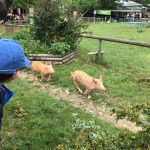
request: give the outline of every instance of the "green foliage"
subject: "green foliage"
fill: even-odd
[[[122,142],[120,149],[134,149],[149,150],[150,146],[150,115],[149,117],[150,111],[150,103],[143,103],[145,104],[137,105],[133,106],[128,104],[124,105],[124,109],[120,110],[113,110],[113,112],[115,112],[117,117],[117,121],[119,119],[125,118],[125,117],[130,121],[136,123],[136,125],[141,127],[142,129],[142,130],[135,134],[123,133],[125,134],[119,135],[118,142],[119,144],[121,140],[121,144]]]
[[[146,116],[148,116],[150,113],[150,103],[141,104],[141,105],[132,106],[126,103],[124,106],[124,109],[116,111],[115,109],[111,110],[117,114],[116,117],[117,115],[117,120],[121,119],[125,117],[127,117],[128,120],[132,122],[135,122],[137,126],[143,127],[142,128],[143,130],[147,130],[147,128],[150,128],[150,124],[147,124],[148,122],[147,118],[148,119]]]
[[[13,39],[18,40],[21,44],[23,47],[26,54],[26,55],[33,54],[43,54],[41,53],[48,54],[61,55],[66,53],[70,51],[70,45],[65,42],[56,42],[51,44],[49,48],[45,43],[41,43],[39,40],[35,40],[32,35],[33,35],[33,30],[32,26],[28,26],[26,27],[21,30],[16,31],[14,35],[13,33]]]
[[[13,34],[13,39],[18,40],[23,47],[26,54],[26,55],[33,54],[46,53],[46,54],[50,52],[50,48],[46,46],[48,45],[44,44],[40,44],[42,43],[38,40],[33,39],[32,32],[33,28],[32,30],[32,26],[26,26],[26,27],[22,29],[15,32],[15,34]]]
[[[116,135],[112,136],[108,135],[107,131],[104,132],[101,127],[95,124],[95,121],[86,121],[79,118],[77,114],[73,114],[73,124],[72,128],[74,133],[73,137],[77,137],[72,141],[71,141],[72,143],[69,142],[68,145],[64,144],[66,145],[61,144],[55,149],[60,150],[64,150],[62,149],[71,150],[79,150],[77,149],[86,150],[91,150],[89,149],[97,150],[101,149],[105,150],[109,150],[116,149],[116,147],[117,146],[113,145],[113,140],[110,140]]]
[[[62,6],[60,1],[58,0],[54,1],[50,0],[46,0],[42,1],[38,1],[38,2],[35,8],[34,27],[34,31],[35,35],[34,38],[41,41],[42,43],[46,43],[49,47],[52,43],[59,42],[65,42],[69,44],[71,49],[75,49],[76,47],[76,45],[79,39],[79,35],[83,26],[83,23],[77,18],[73,17],[73,12],[72,7],[71,7],[67,9],[63,7]]]
[[[52,43],[50,48],[50,52],[55,55],[55,54],[58,55],[64,54],[68,52],[70,49],[70,45],[64,42],[54,42],[56,43]]]
[[[114,127],[99,120],[95,118],[91,115],[79,109],[72,107],[69,103],[62,100],[61,101],[50,96],[50,91],[54,89],[49,88],[45,91],[41,90],[46,86],[43,84],[34,85],[29,82],[31,81],[22,80],[18,79],[6,85],[15,92],[15,95],[11,101],[7,105],[4,110],[5,115],[3,118],[3,130],[2,134],[3,142],[0,148],[2,150],[29,150],[55,150],[52,148],[61,143],[65,143],[69,140],[72,141],[72,113],[78,113],[80,118],[86,120],[95,120],[99,126],[100,125],[104,127],[111,132],[117,132],[118,130]],[[18,111],[21,107],[24,111],[22,112]]]
[[[32,26],[27,26],[25,27],[20,30],[16,30],[14,34],[13,33],[13,38],[17,40],[33,40],[32,33]]]
[[[98,0],[62,0],[63,5],[68,6],[69,5],[70,6],[71,5],[74,9],[74,11],[78,11],[79,12],[84,13],[89,10],[92,9],[97,8],[99,5]]]
[[[145,6],[150,3],[149,0],[134,0],[134,1],[145,5]]]
[[[42,43],[38,40],[19,40],[20,43],[23,47],[26,54],[26,55],[33,54],[49,54],[50,52],[50,48],[46,46],[48,45],[44,44],[40,44]]]
[[[53,55],[54,54],[63,54],[71,50],[75,50],[79,41],[79,37],[82,28],[86,27],[83,23],[78,17],[74,17],[73,14],[73,10],[72,6],[67,5],[67,9],[62,6],[60,0],[52,1],[54,0],[46,0],[42,1],[38,0],[37,4],[35,7],[35,12],[34,23],[33,27],[28,27],[22,30],[17,32],[13,37],[17,40],[19,40],[23,46],[27,54],[32,53],[50,53],[50,48]],[[40,47],[41,44],[41,49]]]
[[[103,42],[104,58],[106,65],[86,64],[85,56],[89,52],[97,49],[98,44],[95,40],[87,39],[83,39],[80,44],[79,50],[77,54],[78,57],[72,62],[68,64],[59,66],[55,66],[56,74],[50,83],[54,84],[57,86],[68,88],[68,87],[73,88],[69,73],[74,70],[80,69],[90,74],[94,77],[98,77],[100,73],[104,75],[104,83],[108,88],[108,92],[97,94],[98,99],[94,99],[94,103],[108,104],[110,106],[120,107],[123,101],[128,101],[134,104],[140,104],[149,100],[150,89],[148,83],[139,83],[137,79],[149,77],[150,72],[149,49],[140,47],[119,44],[107,42]],[[53,149],[53,147],[60,143],[67,142],[71,145],[64,145],[64,150],[68,150],[72,146],[74,150],[75,141],[70,132],[71,124],[70,116],[73,112],[70,110],[75,110],[69,106],[68,107],[61,101],[53,100],[53,98],[49,99],[48,95],[44,96],[41,90],[37,91],[30,84],[27,88],[20,79],[18,82],[14,81],[11,87],[16,93],[14,98],[6,107],[3,130],[4,128],[4,149]],[[150,42],[150,38],[149,33],[150,29],[146,28],[141,34],[138,33],[136,28],[127,27],[120,23],[106,24],[92,23],[90,26],[90,30],[96,35],[118,38],[122,38],[130,40]],[[138,145],[134,145],[135,141],[138,143],[139,137],[144,139],[145,135],[143,134],[136,134],[129,132],[121,132],[112,138],[108,138],[108,141],[119,147],[117,148],[113,148],[110,150],[124,149],[135,150]],[[14,114],[15,109],[20,106],[23,106],[26,112],[28,113],[27,117],[17,118]],[[114,134],[115,129],[111,127],[111,124],[104,124],[99,127],[106,127],[107,133]],[[85,114],[80,120],[89,120],[89,114]],[[8,132],[15,131],[15,135],[12,137],[6,133]],[[79,135],[79,132],[77,132],[76,139]],[[61,139],[65,137],[68,139],[63,140]],[[149,134],[148,130],[144,133]],[[147,111],[147,116],[149,115],[149,111]],[[39,84],[35,86],[39,88]],[[143,145],[141,141],[139,145]],[[139,146],[138,150],[142,150]],[[55,102],[59,105],[54,105]],[[10,119],[13,122],[10,124]],[[83,114],[83,112],[79,114]],[[97,122],[95,122],[96,126]]]
[[[113,147],[108,139],[108,135],[107,131],[104,132],[101,127],[101,126],[96,125],[94,121],[85,121],[78,118],[77,114],[73,114],[73,124],[72,128],[74,132],[77,136],[76,140],[75,141],[76,149],[80,148],[89,149],[112,149]],[[108,147],[105,147],[106,146]]]
[[[149,150],[150,146],[150,121],[145,118],[150,114],[150,104],[148,103],[146,104],[133,106],[129,105],[125,105],[125,109],[123,110],[118,111],[112,110],[116,113],[117,119],[122,119],[126,117],[129,120],[136,123],[137,125],[142,127],[142,130],[137,133],[133,133],[126,131],[121,132],[118,134],[113,135],[109,136],[107,132],[102,132],[101,127],[96,125],[94,121],[84,121],[79,118],[78,118],[76,114],[73,114],[73,122],[74,120],[73,126],[73,130],[76,136],[75,140],[70,144],[64,146],[63,144],[58,146],[57,148],[58,150],[62,150],[65,148],[69,150],[70,149],[74,148],[75,150],[80,149],[88,150],[92,149],[97,150],[101,149],[106,150],[128,150],[126,149],[133,150],[137,149],[142,150]],[[141,115],[145,115],[143,119],[143,116],[141,119]]]
[[[43,0],[45,1],[38,1],[38,2],[35,8],[34,28],[35,34],[35,38],[39,40],[44,43],[44,42],[48,45],[50,46],[51,43],[57,41],[57,30],[59,26],[60,20],[60,9],[58,9],[60,6],[59,2],[55,1]]]
[[[13,6],[11,7],[15,8],[20,7],[25,9],[29,9],[28,8],[33,6],[35,2],[35,0],[12,0],[14,1],[10,0],[5,0],[5,1],[7,5],[7,7]]]
[[[116,9],[117,7],[117,5],[116,0],[99,0],[99,8],[104,9]]]

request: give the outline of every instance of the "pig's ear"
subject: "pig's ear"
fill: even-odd
[[[101,74],[99,78],[101,81],[103,77],[102,76]]]
[[[97,84],[97,80],[93,78],[93,82],[96,84]]]

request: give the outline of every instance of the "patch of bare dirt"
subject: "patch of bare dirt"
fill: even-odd
[[[140,130],[141,130],[141,128],[136,126],[134,123],[130,122],[125,119],[122,119],[117,122],[116,123],[115,114],[112,115],[111,110],[110,108],[105,106],[106,105],[100,106],[102,105],[95,105],[91,100],[86,97],[84,97],[81,95],[77,93],[71,93],[67,90],[69,89],[62,89],[47,83],[46,84],[37,81],[32,84],[34,85],[40,85],[41,89],[44,91],[49,93],[49,95],[55,98],[60,100],[64,100],[70,102],[71,105],[77,108],[79,108],[85,111],[90,113],[94,116],[111,123],[117,127],[120,128],[125,128],[129,130],[129,131],[136,132]],[[21,73],[20,75],[21,79],[28,80],[32,80],[32,78],[30,74],[25,73]]]

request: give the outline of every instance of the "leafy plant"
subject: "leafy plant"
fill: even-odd
[[[53,43],[51,44],[50,53],[51,53],[55,55],[55,54],[58,55],[67,53],[70,49],[70,45],[64,42],[55,42],[57,43]]]
[[[85,121],[80,119],[77,114],[73,114],[73,124],[72,128],[74,132],[75,136],[74,134],[73,137],[77,137],[72,141],[71,141],[72,143],[68,142],[70,143],[63,145],[63,144],[58,146],[56,149],[59,150],[63,150],[64,148],[68,150],[74,150],[72,149],[79,150],[77,149],[86,150],[91,150],[89,149],[96,150],[101,149],[105,150],[109,150],[116,149],[116,147],[117,146],[113,145],[113,140],[109,140],[114,138],[111,137],[115,137],[115,135],[110,137],[108,136],[107,132],[104,132],[101,128],[101,126],[97,126],[94,121]]]
[[[34,0],[29,0],[31,1],[27,0],[23,0],[25,1],[19,0],[5,0],[6,3],[8,8],[11,6],[14,8],[20,7],[26,9],[30,8],[28,7],[33,7],[33,6],[36,1]]]
[[[32,26],[28,26],[24,28],[15,32],[15,34],[13,34],[13,39],[18,40],[23,47],[26,54],[26,55],[33,54],[46,53],[46,54],[50,52],[50,48],[45,44],[41,43],[39,40],[35,40],[32,35],[33,35],[33,33]]]
[[[25,26],[25,27],[19,30],[16,30],[14,33],[12,38],[18,40],[33,40],[33,38],[32,34],[33,36],[32,31],[32,26],[28,25],[30,26]]]
[[[33,54],[44,54],[42,53],[46,54],[50,53],[50,48],[46,46],[48,45],[44,44],[41,44],[40,41],[36,40],[19,40],[19,41],[23,47],[26,54],[26,55]]]
[[[73,130],[76,135],[76,136],[75,140],[70,144],[69,142],[68,144],[64,146],[63,144],[58,146],[57,149],[59,150],[63,150],[63,148],[70,150],[72,147],[77,150],[78,149],[91,150],[89,149],[96,150],[102,149],[105,150],[127,150],[125,149],[134,150],[149,150],[150,148],[150,125],[149,121],[150,117],[148,117],[150,113],[150,103],[145,103],[147,104],[133,106],[129,105],[125,105],[125,106],[124,110],[117,110],[117,111],[113,109],[113,112],[116,113],[117,120],[120,119],[126,118],[131,121],[136,123],[137,125],[142,127],[142,130],[137,133],[133,133],[128,131],[123,131],[118,134],[114,135],[109,135],[105,132],[102,131],[100,126],[98,126],[92,121],[87,121],[89,122],[80,119],[76,114],[73,114],[73,122],[74,120],[73,126]],[[143,115],[145,116],[143,118],[142,114]]]
[[[63,6],[62,5],[60,0],[54,0],[56,1],[49,0],[46,0],[42,1],[38,1],[38,2],[35,8],[34,27],[34,31],[35,35],[34,38],[41,41],[42,43],[46,43],[50,47],[52,43],[59,42],[65,42],[70,45],[71,50],[76,48],[76,45],[79,40],[79,35],[81,31],[81,30],[84,26],[83,22],[78,18],[73,17],[73,8],[68,6],[67,5],[67,9]]]
[[[32,53],[48,53],[61,55],[69,51],[70,50],[75,50],[78,42],[79,42],[79,37],[81,30],[81,29],[85,27],[83,23],[79,18],[73,17],[73,8],[68,6],[67,5],[68,10],[61,5],[61,1],[59,0],[54,1],[50,0],[45,0],[43,1],[38,1],[37,6],[36,4],[35,10],[34,23],[32,27],[30,26],[27,27],[22,30],[16,32],[13,38],[20,41],[24,48],[27,54]]]

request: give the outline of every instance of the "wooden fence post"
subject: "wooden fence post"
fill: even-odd
[[[102,51],[102,40],[99,40],[99,45],[97,53],[95,57],[95,62],[98,63],[101,61],[102,61],[102,54],[103,56]]]

